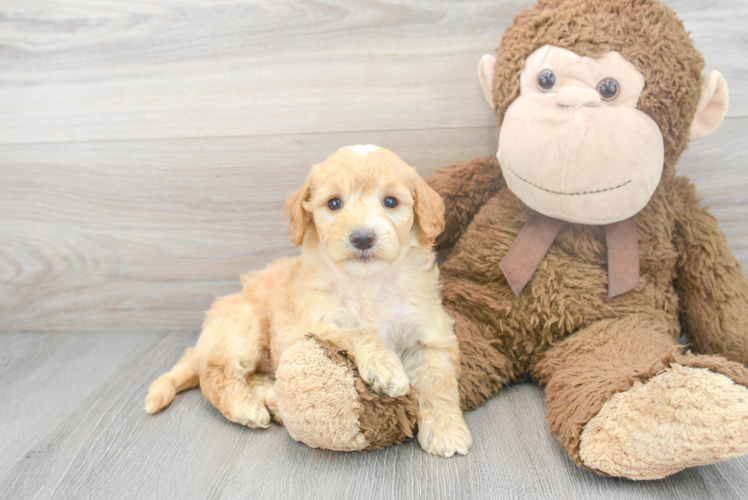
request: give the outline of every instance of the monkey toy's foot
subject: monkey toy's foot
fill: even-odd
[[[714,463],[748,453],[748,388],[734,383],[729,377],[704,369],[674,364],[645,383],[638,382],[629,390],[615,394],[585,427],[581,435],[580,456],[586,466],[609,475],[641,480],[662,478],[688,467]]]
[[[395,397],[375,392],[363,380],[355,363],[348,353],[312,335],[307,341],[299,342],[288,349],[281,358],[276,373],[274,392],[277,409],[291,437],[312,447],[341,451],[367,451],[399,443],[412,438],[415,434],[417,419],[417,399],[414,391]]]

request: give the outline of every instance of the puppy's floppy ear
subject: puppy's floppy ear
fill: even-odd
[[[308,177],[303,186],[298,190],[289,196],[285,204],[285,215],[290,219],[289,224],[289,231],[291,240],[294,246],[300,246],[303,242],[304,237],[310,221],[310,214],[305,210],[303,205],[310,197],[311,190],[309,178]]]
[[[440,195],[425,182],[422,178],[417,176],[414,181],[415,201],[414,211],[416,220],[419,227],[419,237],[422,244],[429,246],[433,246],[438,236],[444,229],[444,217],[445,205]]]

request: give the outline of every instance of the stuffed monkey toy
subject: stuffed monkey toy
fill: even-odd
[[[685,468],[722,461],[748,452],[748,287],[748,282],[709,210],[702,206],[690,180],[675,175],[675,164],[689,142],[707,136],[719,126],[728,108],[726,81],[715,71],[702,77],[704,61],[673,11],[654,0],[543,0],[519,14],[506,31],[495,57],[485,55],[479,65],[479,80],[499,124],[498,158],[479,158],[440,170],[427,181],[446,201],[446,228],[438,241],[444,305],[454,320],[461,351],[460,397],[464,410],[476,408],[506,384],[530,379],[545,386],[548,425],[574,462],[599,474],[638,479],[660,479]],[[302,384],[288,384],[280,367],[279,404],[302,390]],[[330,431],[322,426],[315,445],[324,447]],[[689,348],[678,344],[681,328],[688,336]],[[293,432],[311,423],[296,418]],[[316,348],[311,340],[297,349]]]
[[[479,79],[499,124],[498,158],[477,159],[439,171],[429,181],[446,201],[446,229],[439,240],[444,304],[455,320],[462,356],[461,399],[464,409],[477,407],[507,383],[530,378],[545,386],[548,425],[576,464],[603,474],[639,479],[661,478],[687,467],[720,461],[748,452],[748,320],[748,284],[721,231],[687,179],[675,175],[675,164],[689,142],[715,131],[727,111],[727,84],[717,71],[702,77],[703,60],[672,10],[654,0],[543,0],[518,15],[505,33],[495,58],[485,55],[479,66]],[[687,350],[676,341],[683,327],[693,350]]]

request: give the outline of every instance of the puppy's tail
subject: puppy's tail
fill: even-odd
[[[160,411],[174,400],[176,393],[195,387],[199,385],[199,378],[197,372],[195,371],[193,359],[194,355],[194,349],[188,349],[187,351],[172,369],[171,371],[164,374],[160,377],[150,386],[149,391],[145,401],[145,411],[150,414]]]

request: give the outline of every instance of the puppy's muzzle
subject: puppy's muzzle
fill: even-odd
[[[371,248],[375,244],[376,240],[376,235],[374,231],[369,229],[365,229],[361,230],[355,230],[351,233],[350,240],[352,245],[356,248],[360,250],[365,250]]]

